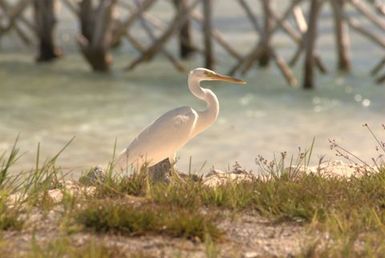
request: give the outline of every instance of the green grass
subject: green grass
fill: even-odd
[[[12,207],[8,207],[6,204],[4,199],[0,201],[0,230],[19,230],[23,227],[24,222],[20,217],[21,212],[20,209]]]
[[[38,145],[37,151],[35,168],[28,171],[22,171],[17,174],[11,174],[11,168],[21,156],[17,147],[17,139],[8,154],[5,152],[0,155],[0,230],[18,230],[22,228],[24,221],[21,217],[22,214],[28,214],[29,210],[34,207],[38,207],[44,210],[50,210],[54,206],[51,199],[48,194],[48,190],[63,186],[59,183],[62,179],[61,171],[56,165],[56,161],[65,148],[70,144],[72,140],[67,143],[58,153],[51,158],[40,164],[40,145]]]
[[[61,257],[72,258],[129,258],[149,258],[152,256],[147,256],[139,252],[137,253],[127,253],[123,251],[116,246],[109,246],[100,243],[96,240],[92,239],[82,246],[78,246],[71,242],[70,238],[63,236],[65,237],[60,237],[45,244],[39,244],[34,238],[31,243],[31,248],[26,254],[20,255],[20,257],[27,258]]]
[[[125,177],[119,176],[119,173],[115,174],[112,171],[103,178],[103,182],[96,182],[95,187],[96,185],[96,192],[95,197],[99,198],[112,197],[110,198],[126,195],[142,196],[146,195],[147,188],[149,183],[147,175],[147,171],[144,169],[139,173],[135,173],[129,177]]]
[[[253,182],[238,183],[231,183],[215,188],[208,187],[199,182],[189,180],[177,183],[150,185],[147,194],[139,194],[159,205],[170,205],[184,208],[188,207],[196,209],[202,207],[223,208],[241,211],[253,210],[268,218],[279,220],[291,220],[296,221],[300,220],[309,223],[315,221],[322,223],[336,216],[346,217],[350,220],[354,220],[355,225],[362,216],[362,223],[367,227],[373,228],[379,226],[378,222],[384,222],[385,208],[385,169],[375,174],[367,174],[360,177],[343,178],[335,176],[324,177],[317,174],[300,174],[295,177],[289,177],[283,173],[281,177],[273,177],[269,180],[256,178]]]
[[[12,204],[8,204],[8,199],[10,194],[15,192],[20,189],[18,183],[18,177],[11,177],[9,174],[10,169],[14,163],[18,160],[19,156],[19,151],[16,146],[18,140],[16,140],[9,154],[4,153],[0,155],[0,230],[19,230],[22,228],[24,221],[20,217],[21,212],[21,208],[19,205],[19,200]]]
[[[370,257],[374,258],[385,257],[385,240],[375,236],[363,238],[358,241],[353,238],[342,238],[324,243],[322,245],[320,241],[314,241],[314,243],[309,245],[303,249],[302,253],[299,254],[295,257],[304,258],[339,257],[353,258]]]
[[[212,238],[218,238],[220,234],[214,223],[214,217],[210,214],[202,215],[200,212],[191,210],[165,206],[161,206],[150,203],[133,204],[122,199],[118,200],[113,200],[96,200],[87,202],[80,210],[75,213],[76,221],[88,228],[92,229],[97,232],[108,232],[126,234],[133,236],[148,234],[159,234],[174,237],[180,237],[190,239],[199,238],[202,242],[207,234]]]
[[[224,209],[236,212],[256,212],[276,223],[287,222],[299,222],[315,234],[329,234],[329,240],[320,245],[315,245],[314,250],[305,254],[306,257],[359,257],[363,256],[367,257],[376,256],[382,253],[385,247],[384,241],[385,237],[385,169],[378,165],[375,172],[371,169],[362,175],[346,178],[335,176],[325,176],[318,174],[307,174],[300,171],[307,165],[308,159],[307,154],[301,154],[297,160],[285,160],[287,155],[283,154],[280,158],[270,162],[261,160],[265,176],[257,177],[251,182],[238,183],[230,183],[214,188],[206,187],[201,181],[186,179],[182,181],[178,179],[172,181],[168,184],[154,183],[148,182],[146,176],[139,174],[109,184],[110,192],[114,192],[114,196],[134,195],[143,197],[150,203],[159,207],[172,207],[176,210],[188,209],[193,210],[205,209],[212,210]],[[98,198],[102,198],[105,187],[101,184],[98,188]],[[132,191],[132,185],[139,186]],[[289,165],[292,169],[286,169]],[[307,246],[306,250],[312,249]]]
[[[275,225],[285,222],[300,223],[314,237],[314,241],[305,245],[299,257],[381,257],[385,251],[385,170],[383,164],[378,163],[361,175],[347,178],[303,173],[304,168],[308,167],[311,151],[302,153],[295,158],[288,158],[285,152],[272,161],[268,161],[259,156],[256,160],[262,174],[251,181],[239,183],[231,182],[214,188],[204,185],[203,180],[192,177],[180,178],[172,175],[169,183],[155,183],[148,178],[146,168],[127,177],[118,176],[110,165],[104,177],[90,182],[82,182],[96,188],[93,194],[79,192],[76,196],[66,191],[62,181],[63,175],[56,163],[62,149],[53,158],[41,163],[38,148],[36,166],[31,171],[21,173],[17,176],[10,175],[10,169],[19,157],[16,143],[9,154],[0,155],[0,230],[16,230],[24,227],[23,214],[28,214],[30,208],[37,208],[44,212],[56,209],[61,210],[61,225],[71,238],[71,232],[95,232],[99,234],[117,234],[133,237],[143,235],[157,235],[194,240],[198,239],[205,244],[206,256],[215,257],[218,253],[218,239],[226,239],[225,232],[220,232],[216,225],[223,219],[230,219],[226,215],[218,216],[221,211],[231,211],[230,214],[239,213],[258,214],[268,219]],[[69,257],[108,257],[108,252],[101,247],[88,245],[76,249],[66,248],[70,244],[63,242],[41,246],[36,242],[31,249],[30,257],[64,256]],[[64,197],[60,203],[53,203],[48,194],[51,189],[62,189]],[[349,153],[333,142],[333,148],[339,149],[339,153],[347,157]],[[19,198],[11,205],[8,200],[13,193],[19,193]],[[328,239],[321,238],[328,234]],[[95,256],[88,256],[90,252]]]

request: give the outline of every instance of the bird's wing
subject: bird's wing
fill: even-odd
[[[198,116],[196,111],[189,107],[180,107],[164,114],[144,129],[131,143],[124,151],[123,155],[128,156],[128,165],[139,159],[144,159],[152,165],[174,154],[179,149],[188,142],[195,127]]]

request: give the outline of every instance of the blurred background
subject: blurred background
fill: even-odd
[[[189,94],[186,81],[188,70],[202,66],[249,81],[245,87],[216,83],[204,83],[218,95],[221,106],[220,118],[213,126],[186,145],[179,153],[178,168],[186,172],[191,164],[192,172],[206,171],[212,167],[225,170],[237,161],[247,169],[256,169],[255,158],[259,153],[269,159],[283,151],[296,154],[299,148],[309,147],[314,137],[313,164],[324,155],[326,160],[335,159],[335,154],[330,148],[328,139],[334,139],[349,150],[366,160],[377,156],[376,145],[368,130],[361,125],[367,122],[379,137],[385,134],[381,125],[385,122],[385,76],[385,37],[385,4],[381,1],[347,0],[246,0],[171,0],[0,0],[0,153],[10,149],[19,134],[18,145],[23,154],[16,168],[27,169],[34,166],[38,142],[41,146],[41,158],[52,156],[74,136],[74,140],[59,159],[59,164],[70,171],[80,172],[94,165],[105,164],[112,158],[115,140],[118,153],[148,124],[160,115],[173,108],[186,105],[203,110],[205,105]]]

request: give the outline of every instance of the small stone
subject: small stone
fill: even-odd
[[[238,184],[244,182],[250,182],[253,180],[253,176],[251,174],[245,173],[238,173],[230,172],[226,173],[222,172],[224,173],[211,173],[211,175],[206,176],[203,181],[203,184],[210,187],[216,187],[222,185],[224,185],[230,182],[233,182]]]
[[[101,182],[104,182],[105,178],[104,171],[100,166],[96,166],[96,167],[92,169],[85,175],[79,178],[79,183],[80,183],[84,185],[94,185]]]
[[[247,252],[243,254],[243,258],[254,258],[258,257],[258,253],[256,252]]]
[[[214,168],[209,172],[207,173],[205,177],[209,177],[215,175],[221,174],[225,174],[225,172],[221,170],[217,169],[214,169]]]
[[[63,197],[63,193],[62,190],[58,189],[51,189],[53,190],[49,190],[48,193],[49,196],[55,204],[56,204],[62,201]]]

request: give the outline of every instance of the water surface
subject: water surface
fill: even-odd
[[[67,55],[58,62],[46,65],[35,65],[31,51],[18,51],[6,44],[0,55],[0,151],[9,150],[16,137],[20,135],[19,146],[25,154],[19,161],[19,167],[28,168],[33,165],[37,144],[41,143],[43,158],[52,155],[74,136],[74,141],[62,155],[59,162],[63,167],[79,171],[95,164],[104,164],[111,158],[116,138],[118,151],[124,148],[142,128],[163,113],[178,106],[189,105],[202,110],[205,105],[192,97],[186,86],[186,74],[177,73],[163,56],[157,57],[154,62],[140,66],[133,72],[124,72],[123,67],[138,54],[127,45],[114,52],[115,69],[111,75],[92,74],[77,51],[73,41],[73,28],[66,21],[61,25],[60,43],[66,46]],[[315,136],[316,142],[313,157],[313,162],[323,155],[332,160],[335,154],[330,150],[328,140],[335,139],[351,151],[367,160],[377,155],[374,142],[362,124],[369,123],[375,132],[384,138],[385,134],[380,125],[385,122],[385,88],[373,84],[368,74],[369,69],[378,61],[381,51],[371,45],[360,36],[353,34],[353,75],[341,76],[332,72],[328,75],[318,77],[317,88],[313,91],[304,91],[288,87],[276,69],[258,70],[254,69],[243,78],[249,82],[246,87],[217,83],[204,83],[218,94],[221,106],[220,118],[213,126],[193,140],[178,153],[179,158],[178,167],[187,171],[191,156],[193,171],[199,171],[204,162],[206,169],[213,166],[220,169],[225,169],[236,161],[248,169],[256,169],[254,159],[259,153],[269,158],[283,150],[295,154],[298,148],[309,146]],[[217,14],[215,23],[240,52],[245,53],[255,45],[255,37],[250,26],[239,10],[232,12],[228,11]],[[325,16],[319,43],[323,59],[331,71],[334,69],[333,40],[330,33],[330,19]],[[217,69],[224,74],[235,61],[227,56],[220,48],[215,47],[219,57]],[[286,37],[280,34],[275,41],[282,55],[287,56],[295,50]],[[185,65],[192,68],[202,63],[198,57]],[[175,41],[166,46],[172,51],[175,47]],[[294,70],[300,78],[300,65]],[[166,14],[166,10],[159,6],[160,13]]]

